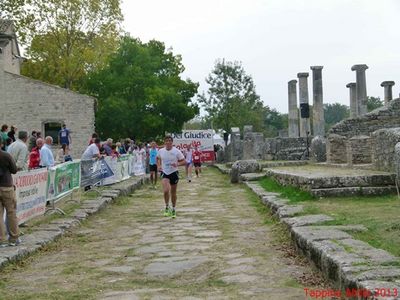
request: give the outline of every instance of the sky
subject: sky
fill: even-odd
[[[323,79],[324,103],[341,103],[349,106],[349,91],[345,84],[355,81],[355,72],[351,71],[351,66],[355,64],[367,64],[369,68],[366,72],[367,88],[367,95],[383,98],[383,89],[380,85],[382,81],[392,80],[397,83],[393,88],[393,94],[396,99],[400,91],[400,34],[398,18],[400,11],[400,0],[200,0],[123,0],[122,7],[124,18],[123,29],[144,42],[154,39],[164,42],[167,48],[171,47],[174,54],[182,54],[182,62],[186,69],[182,76],[200,83],[199,92],[208,90],[205,79],[212,69],[217,59],[241,62],[247,74],[251,75],[255,83],[257,92],[264,104],[283,113],[288,112],[288,80],[297,79],[297,73],[309,72],[308,84],[310,104],[312,104],[312,74],[309,66],[318,65],[324,66],[322,73]]]

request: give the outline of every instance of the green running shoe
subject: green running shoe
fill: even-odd
[[[176,211],[174,210],[172,210],[170,215],[172,218],[176,218]]]
[[[164,211],[164,216],[167,217],[171,216],[171,209],[170,208],[166,208]]]

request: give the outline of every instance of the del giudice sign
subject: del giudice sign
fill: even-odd
[[[212,130],[185,130],[180,133],[172,133],[173,141],[173,145],[181,151],[186,150],[188,144],[191,144],[193,151],[195,146],[203,153],[202,158],[203,161],[214,161],[214,157],[213,132]]]

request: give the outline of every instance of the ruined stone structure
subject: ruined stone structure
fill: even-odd
[[[308,80],[307,82],[307,79],[310,73],[298,73],[297,76],[299,80],[299,96],[300,106],[303,105],[309,105]],[[307,135],[307,131],[309,134],[311,130],[310,125],[310,119],[308,118],[300,118],[300,137],[306,137]]]
[[[325,121],[324,117],[323,98],[322,72],[323,66],[311,66],[313,83],[313,136],[325,136]]]
[[[70,130],[72,139],[71,152],[73,158],[80,158],[87,145],[88,139],[94,131],[94,120],[95,122],[94,110],[95,98],[79,94],[72,91],[48,84],[23,76],[19,75],[20,66],[19,64],[20,60],[15,58],[17,54],[19,55],[17,44],[11,23],[7,21],[0,21],[0,47],[2,51],[0,55],[0,120],[1,124],[16,125],[19,130],[25,130],[29,132],[33,130],[40,130],[43,136],[50,134],[56,135],[57,126],[61,127],[64,122]],[[5,24],[10,24],[5,31]],[[50,126],[51,124],[52,132],[50,132]]]
[[[299,111],[297,105],[297,90],[296,83],[297,85],[297,80],[292,80],[288,82],[288,110],[289,108],[288,117],[289,121],[288,128],[288,136],[291,138],[295,138],[299,137]]]
[[[342,121],[331,128],[328,135],[327,152],[327,162],[336,163],[361,164],[366,163],[373,163],[377,170],[394,171],[394,147],[397,142],[397,130],[400,126],[400,98],[391,101],[385,106],[363,115],[356,118],[350,118]]]
[[[395,84],[395,82],[393,81],[385,81],[381,83],[381,86],[384,87],[384,101],[385,105],[387,104],[393,99],[392,88]]]
[[[349,94],[350,112],[350,118],[354,118],[358,116],[358,105],[356,95],[356,83],[354,82],[346,84],[346,87],[349,88]]]
[[[309,157],[311,161],[316,162],[325,162],[326,160],[326,139],[322,136],[318,135],[313,138],[311,142],[310,151],[310,155]]]
[[[242,159],[263,159],[264,145],[264,135],[261,133],[256,132],[252,132],[252,126],[246,128],[246,125],[244,129],[243,148],[243,154]]]
[[[352,71],[356,71],[356,96],[358,107],[358,111],[357,115],[363,115],[368,112],[367,111],[367,96],[366,81],[366,77],[365,72],[368,68],[368,66],[364,64],[360,64],[356,65],[353,65],[351,69]]]
[[[375,131],[372,135],[372,138],[374,142],[372,145],[372,153],[374,165],[375,169],[383,171],[390,171],[392,172],[396,170],[396,168],[400,168],[400,165],[397,165],[396,160],[396,156],[395,149],[396,145],[400,142],[400,128],[392,128],[388,129],[383,129]]]

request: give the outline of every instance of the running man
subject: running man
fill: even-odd
[[[184,154],[186,162],[185,169],[186,173],[186,177],[189,183],[191,182],[192,170],[193,163],[192,159],[193,155],[192,156],[193,152],[191,148],[191,144],[187,144],[187,147],[185,151],[184,150]]]
[[[193,162],[195,169],[196,176],[197,178],[199,177],[199,173],[201,173],[201,162],[202,152],[199,150],[198,149],[196,145],[194,151],[192,155],[193,155]]]
[[[155,141],[152,141],[151,143],[151,147],[149,151],[149,163],[150,179],[151,183],[153,186],[153,188],[155,188],[157,181],[157,158],[158,150],[157,150]]]
[[[178,167],[186,164],[184,156],[180,150],[173,146],[173,138],[170,136],[165,136],[164,141],[165,147],[159,150],[157,157],[157,165],[158,169],[161,173],[160,177],[162,178],[161,182],[162,182],[165,205],[166,205],[164,216],[170,216],[175,219],[176,215],[176,211],[175,211],[177,199],[177,186],[179,179]],[[169,206],[169,200],[171,196],[172,210]]]

